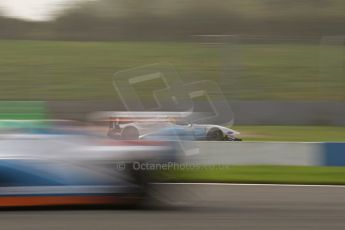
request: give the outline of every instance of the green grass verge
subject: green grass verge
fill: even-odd
[[[345,127],[325,126],[263,126],[237,126],[231,127],[240,132],[242,137],[244,141],[288,141],[311,142],[345,142]]]
[[[216,182],[239,183],[270,183],[293,184],[326,184],[345,185],[345,167],[319,167],[297,166],[230,166],[216,167],[207,166],[209,167],[162,171],[157,174],[157,177],[164,181],[173,182]]]
[[[197,43],[159,42],[73,42],[51,41],[16,41],[0,40],[0,99],[18,100],[23,99],[71,99],[112,99],[116,96],[112,83],[113,74],[118,71],[155,63],[168,63],[174,66],[181,77],[185,80],[206,79],[216,81],[221,86],[228,99],[253,100],[269,99],[280,100],[345,100],[343,67],[345,63],[343,56],[343,47],[334,45],[300,44],[284,42],[272,44],[245,44],[235,45],[230,49],[201,45]]]
[[[3,123],[3,120],[36,120],[45,119],[46,117],[45,102],[41,101],[0,101],[0,123]]]

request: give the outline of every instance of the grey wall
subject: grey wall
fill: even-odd
[[[323,158],[324,151],[321,143],[308,143],[286,142],[195,142],[195,148],[199,148],[199,153],[187,156],[186,163],[205,165],[220,165],[224,164],[235,165],[287,165],[312,166],[325,165]]]

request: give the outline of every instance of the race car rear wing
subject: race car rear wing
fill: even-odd
[[[87,119],[94,121],[103,121],[114,122],[118,124],[128,123],[135,122],[170,122],[178,120],[182,120],[191,115],[193,112],[169,112],[153,111],[141,112],[133,111],[129,112],[127,111],[102,111],[100,112],[96,112],[89,115]]]

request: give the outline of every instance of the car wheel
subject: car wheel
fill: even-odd
[[[224,140],[224,135],[222,131],[220,129],[216,128],[212,128],[208,131],[207,136],[207,140],[210,141],[220,141]]]
[[[131,190],[130,193],[135,196],[135,198],[134,202],[126,205],[125,207],[130,209],[144,207],[149,203],[150,195],[150,175],[147,171],[138,169],[135,169],[133,163],[127,163],[124,168],[126,173],[128,177],[128,182],[133,183],[135,186],[134,190]],[[139,164],[144,163],[142,162],[138,162]],[[122,173],[124,172],[123,170]]]
[[[132,126],[131,126],[124,128],[121,134],[121,139],[124,140],[138,140],[139,138],[139,133],[138,129]]]

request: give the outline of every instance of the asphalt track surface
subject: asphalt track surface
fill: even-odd
[[[73,229],[77,230],[122,229],[258,229],[345,229],[345,187],[339,186],[300,186],[258,185],[184,184],[173,185],[167,184],[163,185],[155,185],[156,196],[157,200],[164,200],[165,204],[132,210],[126,209],[90,209],[84,210],[80,209],[66,210],[62,209],[36,210],[0,210],[0,230],[6,230],[25,229],[29,230],[46,229]]]

